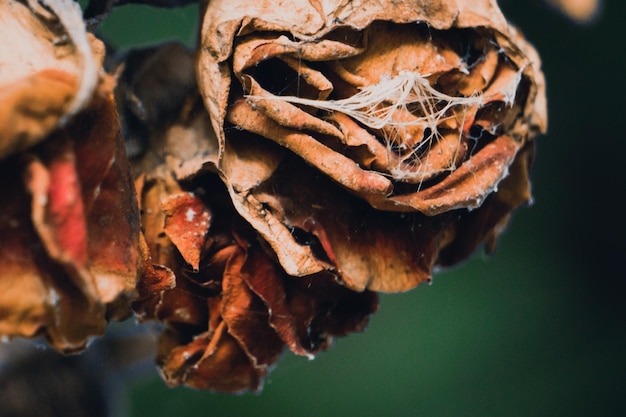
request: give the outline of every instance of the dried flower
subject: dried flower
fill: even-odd
[[[173,272],[175,287],[170,284],[171,275],[163,272],[156,280],[153,273],[142,286],[142,296],[134,305],[141,320],[156,319],[166,323],[166,332],[161,338],[157,362],[167,383],[171,385],[183,384],[197,388],[231,392],[260,389],[263,379],[286,347],[295,353],[309,356],[330,346],[332,337],[362,329],[377,305],[377,296],[370,292],[355,293],[340,285],[330,273],[324,272],[304,277],[290,277],[280,267],[253,228],[237,214],[224,185],[215,171],[217,142],[198,92],[194,88],[180,104],[176,119],[159,130],[152,130],[146,152],[134,165],[138,173],[137,188],[140,199],[145,240],[156,269]],[[190,63],[165,70],[164,63],[183,53],[179,45],[167,45],[155,50],[132,53],[144,57],[143,64],[135,67],[143,76],[140,83],[128,85],[131,97],[140,97],[146,106],[154,105],[154,96],[139,94],[134,89],[158,79],[186,79],[194,74],[192,61],[184,59],[176,61]],[[175,81],[161,91],[179,90]]]
[[[132,308],[139,319],[162,321],[166,327],[159,343],[157,361],[167,384],[230,392],[256,390],[285,349],[307,357],[329,347],[333,337],[362,330],[377,307],[377,291],[404,291],[430,279],[434,265],[452,265],[466,258],[481,244],[492,251],[513,210],[530,199],[529,171],[534,153],[534,137],[546,129],[543,79],[537,54],[501,14],[494,0],[447,0],[341,1],[294,0],[286,8],[282,1],[204,0],[201,41],[197,55],[176,43],[130,52],[118,58],[117,78],[103,74],[104,45],[86,31],[80,7],[72,0],[0,1],[0,88],[0,175],[19,180],[3,182],[0,203],[0,336],[44,336],[61,352],[82,350],[90,336],[102,334],[107,320],[127,318]],[[85,14],[95,26],[116,4],[141,3],[172,8],[195,0],[91,0]],[[118,112],[127,136],[124,144]],[[133,174],[124,148],[129,148]]]
[[[176,277],[176,286],[157,293],[155,297],[142,304],[138,311],[142,319],[157,319],[167,324],[166,331],[161,338],[157,360],[165,381],[171,385],[183,384],[191,387],[227,392],[260,389],[262,381],[287,346],[294,353],[309,356],[330,346],[332,337],[363,329],[369,316],[376,308],[376,294],[368,292],[355,293],[336,283],[331,275],[323,273],[305,277],[289,277],[264,250],[254,232],[235,212],[222,185],[214,174],[208,174],[193,183],[203,185],[195,192],[181,191],[172,194],[162,179],[149,179],[142,186],[143,203],[159,201],[158,205],[143,206],[144,211],[163,219],[162,236],[157,247],[152,248],[154,259],[172,268]]]
[[[0,3],[0,58],[3,70],[0,76],[0,172],[3,179],[0,202],[0,336],[33,336],[43,334],[60,351],[82,350],[90,336],[102,335],[107,319],[122,319],[130,314],[129,300],[134,296],[137,278],[142,260],[139,251],[139,219],[133,185],[125,153],[112,92],[112,81],[107,77],[98,75],[104,48],[100,42],[86,34],[78,6],[63,1],[51,2],[53,14],[44,9],[35,12],[19,2],[9,0]]]
[[[513,209],[531,198],[527,174],[533,151],[533,136],[545,130],[545,99],[537,54],[505,20],[494,1],[344,1],[334,4],[305,0],[291,2],[288,8],[276,0],[253,4],[240,0],[211,0],[205,9],[198,66],[200,87],[221,147],[218,165],[237,211],[267,240],[288,274],[299,276],[326,270],[337,271],[347,286],[356,290],[405,291],[430,278],[432,265],[453,263],[465,257],[485,240],[491,249]]]

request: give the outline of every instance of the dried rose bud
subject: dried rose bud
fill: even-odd
[[[544,87],[538,56],[515,29],[509,26],[493,0],[367,1],[330,3],[307,0],[292,1],[287,8],[280,1],[210,0],[204,13],[198,67],[200,88],[220,144],[219,168],[237,210],[267,241],[288,273],[297,276],[335,269],[348,287],[356,290],[405,291],[430,278],[433,265],[459,262],[484,242],[492,249],[512,210],[530,199],[528,171],[533,154],[533,137],[546,128]]]
[[[196,388],[230,392],[260,389],[263,379],[286,348],[299,355],[311,355],[330,346],[332,337],[361,330],[377,306],[377,296],[371,292],[354,292],[337,283],[333,275],[326,272],[304,277],[289,277],[275,260],[255,231],[235,210],[224,185],[215,171],[218,150],[217,142],[198,92],[194,90],[189,93],[174,121],[158,130],[151,130],[146,154],[133,164],[138,176],[136,183],[140,201],[145,240],[155,268],[140,285],[142,295],[134,305],[139,318],[143,320],[155,319],[166,323],[166,330],[160,342],[157,360],[165,381],[172,386],[182,384]],[[142,85],[157,79],[184,78],[185,65],[179,65],[168,74],[159,62],[181,54],[180,47],[166,45],[145,55],[145,65],[136,66],[143,73]],[[173,81],[170,91],[166,86],[161,92],[176,95],[180,92]],[[139,94],[151,106],[153,98]],[[129,84],[130,97],[136,97],[133,86]],[[193,75],[193,63],[189,61],[189,74]],[[175,275],[175,286],[170,282]]]
[[[31,10],[20,2],[8,0],[0,3],[0,60],[2,68],[0,76],[0,171],[3,178],[0,195],[0,335],[4,337],[45,335],[52,345],[61,351],[75,351],[84,347],[89,337],[102,334],[107,320],[125,318],[131,313],[129,299],[133,297],[142,259],[139,252],[139,214],[112,93],[113,81],[106,76],[100,76],[103,45],[86,34],[78,5],[63,0],[46,2],[51,9]]]

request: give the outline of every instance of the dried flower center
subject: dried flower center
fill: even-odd
[[[440,126],[444,124],[455,126],[458,144],[460,143],[465,116],[470,110],[479,108],[482,104],[481,94],[475,94],[469,97],[456,97],[445,94],[432,87],[427,77],[416,72],[402,70],[396,77],[385,76],[376,84],[360,87],[357,93],[347,98],[336,100],[317,100],[294,96],[276,96],[262,97],[248,94],[247,98],[256,99],[277,100],[330,112],[337,112],[348,116],[371,129],[378,131],[388,153],[394,153],[400,157],[396,164],[390,167],[391,176],[398,181],[421,175],[421,170],[429,169],[420,157],[429,151],[432,145],[444,138]],[[448,170],[455,169],[453,157]],[[415,132],[422,133],[418,137]]]

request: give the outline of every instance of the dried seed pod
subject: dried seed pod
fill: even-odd
[[[430,278],[433,265],[455,263],[484,242],[492,249],[512,210],[531,198],[527,174],[533,151],[533,137],[546,129],[543,79],[537,55],[514,28],[509,26],[493,0],[455,1],[447,0],[367,1],[330,3],[307,0],[294,1],[285,9],[278,0],[251,4],[243,0],[211,0],[205,7],[198,67],[200,88],[218,138],[220,150],[218,167],[239,213],[268,241],[287,273],[298,276],[335,269],[350,288],[392,292],[407,290]]]
[[[102,334],[107,320],[126,318],[130,313],[130,300],[133,296],[142,260],[139,251],[139,219],[136,200],[112,93],[113,82],[108,76],[100,76],[103,47],[100,42],[86,34],[78,6],[64,1],[47,1],[54,15],[43,9],[38,14],[19,2],[10,0],[0,3],[0,31],[3,41],[0,56],[2,62],[0,108],[0,168],[3,179],[0,197],[0,335],[9,337],[44,335],[60,351],[74,351],[84,348],[89,337]]]

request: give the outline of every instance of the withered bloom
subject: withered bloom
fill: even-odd
[[[453,264],[469,255],[482,242],[491,251],[512,210],[530,199],[528,170],[533,155],[535,134],[545,131],[545,103],[543,79],[537,54],[503,18],[494,0],[454,1],[447,0],[363,1],[320,2],[311,0],[250,2],[246,0],[210,0],[205,8],[198,65],[200,87],[220,144],[218,165],[237,211],[266,239],[288,274],[299,276],[329,270],[338,272],[346,285],[354,290],[405,291],[430,278],[432,266]]]
[[[157,363],[166,382],[171,385],[183,384],[195,388],[229,392],[260,389],[262,381],[286,347],[296,354],[311,355],[330,346],[332,337],[362,330],[378,304],[376,295],[368,291],[359,293],[351,291],[337,283],[332,275],[324,272],[306,277],[289,277],[264,249],[253,230],[239,217],[230,204],[222,184],[214,174],[206,174],[186,186],[202,185],[193,192],[181,190],[173,193],[172,184],[161,178],[147,177],[141,187],[144,216],[162,218],[160,239],[150,247],[154,261],[171,267],[176,277],[176,287],[157,291],[155,296],[137,303],[137,312],[142,319],[158,319],[166,324],[166,330],[159,343]],[[158,224],[152,217],[145,224]]]
[[[21,2],[7,0],[0,3],[0,60],[2,67],[0,75],[0,170],[2,179],[0,197],[0,333],[2,337],[43,335],[60,351],[74,351],[84,347],[89,337],[102,334],[107,320],[125,318],[130,314],[129,301],[134,295],[137,278],[142,260],[139,251],[139,214],[112,93],[112,81],[100,73],[104,49],[101,42],[86,34],[78,6],[72,2],[60,1],[49,2],[52,11],[45,9],[32,10]]]
[[[158,319],[167,325],[160,342],[157,362],[167,383],[171,385],[182,384],[196,388],[228,392],[259,390],[263,379],[286,347],[296,354],[310,355],[329,347],[332,337],[362,329],[377,305],[377,296],[370,291],[355,293],[337,283],[333,274],[324,271],[310,276],[292,277],[285,273],[257,233],[235,210],[225,187],[215,170],[217,142],[198,92],[195,88],[181,104],[176,120],[159,130],[151,130],[146,154],[133,164],[138,176],[136,183],[140,201],[145,240],[154,265],[153,271],[146,267],[146,276],[140,285],[141,295],[135,306],[139,319]],[[140,97],[144,104],[160,106],[148,95],[140,94],[133,88],[170,78],[172,90],[185,78],[182,64],[171,68],[168,76],[164,63],[183,52],[179,46],[167,45],[144,55],[146,64],[134,67],[144,75],[140,83],[127,85],[131,92],[125,96]],[[193,62],[183,59],[176,62],[190,62],[188,77],[193,77]]]

